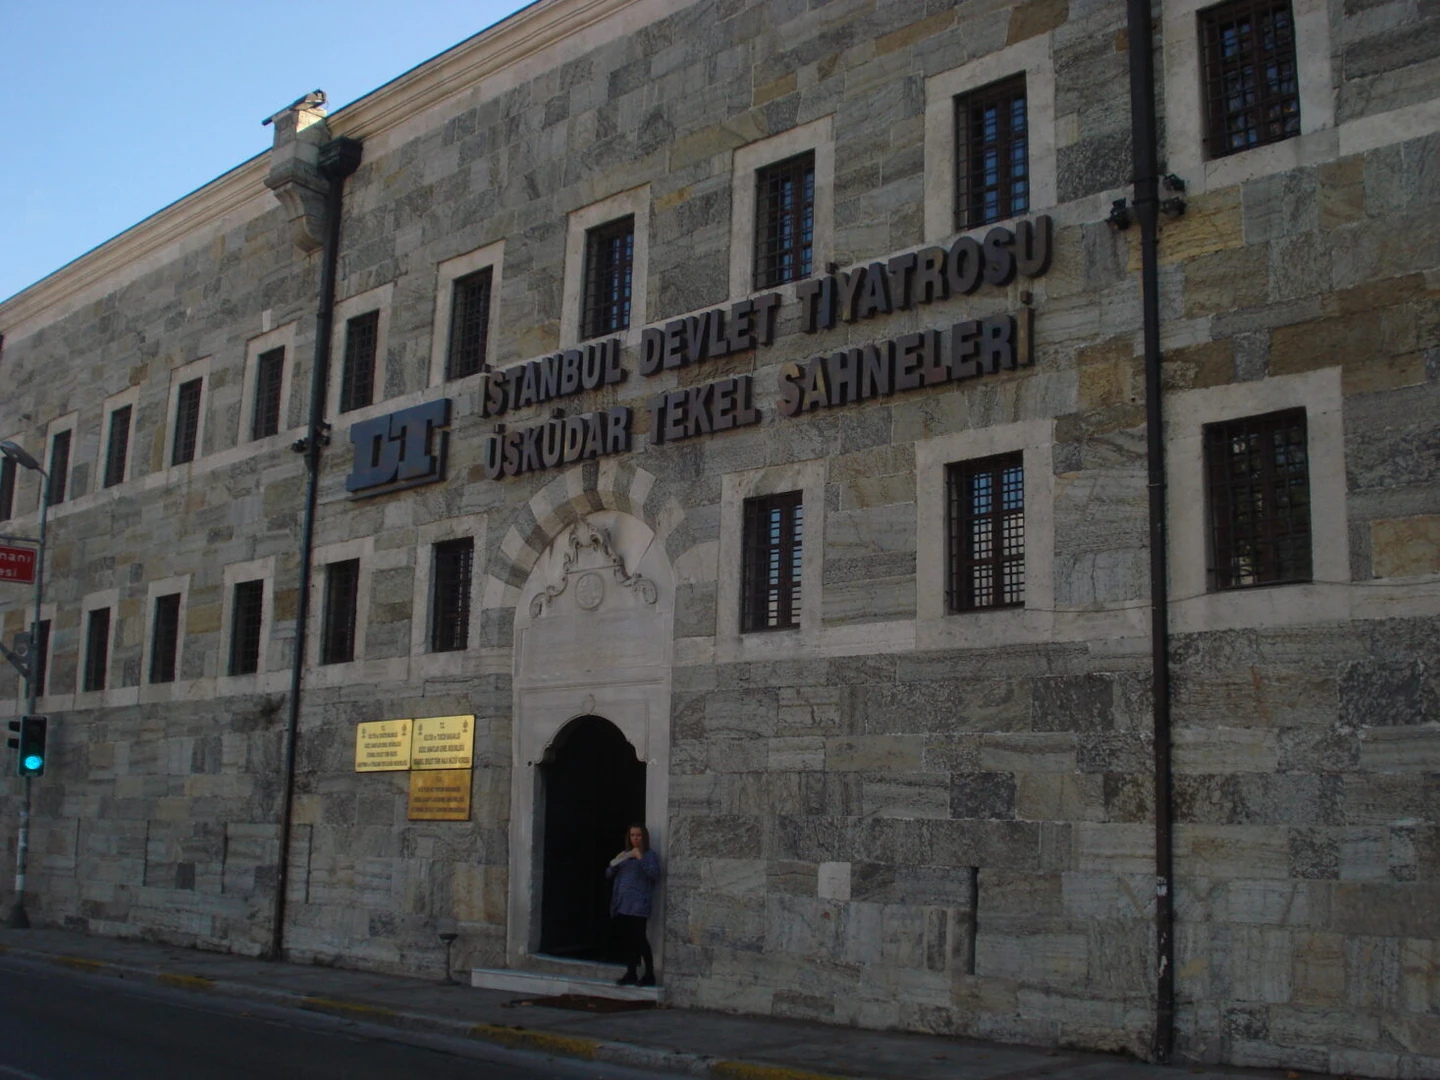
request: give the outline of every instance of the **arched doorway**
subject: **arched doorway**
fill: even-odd
[[[604,874],[607,864],[622,847],[627,826],[646,817],[646,767],[622,732],[612,722],[589,714],[571,721],[557,734],[540,764],[544,818],[541,900],[540,952],[554,956],[595,961],[607,959],[610,885]]]

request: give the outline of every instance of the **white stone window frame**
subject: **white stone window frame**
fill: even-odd
[[[190,575],[186,574],[149,582],[143,613],[143,632],[138,697],[141,703],[163,702],[183,699],[186,695],[185,684],[181,677],[184,656]],[[178,616],[175,664],[176,678],[168,683],[150,683],[150,668],[154,645],[155,605],[157,598],[178,592],[181,597]],[[112,620],[112,641],[114,632]]]
[[[585,270],[588,234],[591,229],[634,215],[630,326],[618,335],[628,344],[638,342],[641,328],[648,323],[648,273],[651,202],[649,183],[610,196],[570,212],[567,218],[560,338],[562,347],[573,347],[581,342],[582,314],[585,303]]]
[[[37,707],[59,710],[62,706],[68,708],[73,700],[72,694],[50,695],[46,691],[54,683],[53,676],[55,649],[56,621],[58,608],[54,601],[41,604],[39,621],[50,620],[51,629],[46,666],[46,685],[40,687],[37,696]],[[27,679],[17,678],[16,713],[22,714],[28,703]],[[22,629],[28,634],[36,620],[33,619],[33,592],[22,608],[24,621]]]
[[[106,398],[103,407],[103,421],[98,452],[95,458],[93,493],[100,494],[109,492],[118,498],[118,493],[133,476],[137,447],[135,437],[140,387],[136,386]],[[104,487],[105,474],[115,413],[126,406],[131,408],[125,465],[118,483],[109,488]]]
[[[752,661],[809,654],[820,644],[823,632],[821,598],[823,584],[825,460],[811,460],[726,474],[722,478],[718,553],[716,662]],[[742,585],[744,548],[744,504],[749,499],[786,493],[799,490],[804,511],[801,545],[801,599],[798,627],[741,632]]]
[[[926,79],[924,151],[925,167],[924,232],[926,243],[937,243],[958,235],[955,225],[956,161],[955,98],[1023,73],[1026,85],[1027,147],[1029,177],[1029,205],[1022,214],[977,226],[966,232],[985,231],[1008,220],[1046,212],[1057,204],[1057,131],[1052,33],[1048,32],[981,57]]]
[[[1162,0],[1165,119],[1167,154],[1165,171],[1181,176],[1192,195],[1336,158],[1338,144],[1335,129],[1335,92],[1332,85],[1331,33],[1325,0],[1291,0],[1300,109],[1300,135],[1211,159],[1205,157],[1206,109],[1199,13],[1216,5],[1215,0]]]
[[[337,426],[393,412],[393,403],[386,399],[387,359],[393,296],[395,283],[388,282],[382,285],[350,297],[337,303],[333,314],[328,384],[326,392],[326,417]],[[349,320],[378,310],[376,350],[371,405],[343,413],[339,409],[344,360]]]
[[[274,624],[274,610],[276,557],[269,557],[224,566],[222,578],[222,606],[218,653],[215,664],[216,687],[218,695],[237,695],[285,689],[288,671],[273,672],[269,671],[270,641]],[[229,664],[233,630],[235,591],[236,585],[255,580],[262,580],[262,607],[257,672],[243,675],[229,675]],[[323,599],[323,579],[320,594]]]
[[[1054,421],[1047,418],[964,431],[920,441],[915,444],[917,491],[917,599],[916,648],[968,649],[1049,640],[1055,629],[1055,520],[1053,453]],[[947,608],[948,542],[948,507],[947,472],[949,465],[1020,452],[1024,474],[1025,584],[1024,606],[952,612]]]
[[[767,289],[755,289],[756,173],[766,166],[779,163],[808,152],[814,155],[814,199],[811,276],[822,273],[835,258],[834,193],[835,161],[834,114],[828,114],[807,123],[735,149],[732,156],[732,200],[729,279],[731,300],[763,292],[793,289],[800,279]]]
[[[285,444],[292,440],[298,428],[287,427],[295,367],[295,344],[298,323],[290,322],[249,339],[246,343],[237,445],[261,451]],[[285,349],[285,357],[282,369],[279,409],[279,427],[276,434],[258,439],[252,437],[254,417],[258,387],[259,357],[277,348]]]
[[[48,516],[52,517],[77,498],[73,484],[73,475],[78,464],[85,459],[84,449],[80,444],[81,436],[78,411],[72,411],[50,421],[47,425],[44,448],[39,461],[49,477],[55,436],[68,430],[72,433],[65,477],[65,497],[62,503],[49,507]],[[42,481],[36,504],[38,510],[40,502],[45,496],[45,485]]]
[[[417,531],[417,544],[415,549],[410,652],[413,678],[458,677],[474,669],[481,636],[484,579],[481,564],[487,533],[487,517],[477,514],[453,518],[422,526]],[[434,548],[436,544],[464,538],[473,538],[475,555],[472,571],[468,634],[469,645],[466,649],[436,653],[430,651],[430,629],[434,598]]]
[[[139,699],[139,687],[120,687],[116,685],[116,646],[121,637],[120,593],[118,589],[109,589],[87,594],[81,600],[81,617],[79,627],[79,661],[76,666],[74,695],[71,707],[78,709],[111,707],[136,704]],[[98,691],[84,691],[84,677],[89,657],[89,622],[92,611],[109,608],[110,614],[106,650],[105,688]],[[141,683],[146,672],[141,670]]]
[[[210,380],[213,357],[206,356],[171,370],[167,402],[165,439],[163,446],[163,461],[167,483],[191,471],[205,456],[205,443],[210,402]],[[177,465],[173,464],[175,439],[178,427],[178,410],[180,387],[198,378],[202,382],[195,441],[195,453],[191,460]]]
[[[1351,577],[1345,465],[1342,372],[1338,366],[1305,373],[1167,394],[1165,434],[1171,628],[1174,633],[1291,626],[1350,618]],[[1204,459],[1203,430],[1206,425],[1297,408],[1305,408],[1311,509],[1312,581],[1213,591],[1207,569],[1210,563],[1210,500]]]
[[[366,642],[371,604],[373,575],[377,571],[406,565],[411,558],[409,549],[401,548],[375,553],[375,538],[371,536],[318,547],[313,554],[310,604],[307,619],[307,685],[322,688],[347,686],[360,682],[400,681],[406,679],[409,657],[370,661],[366,659]],[[322,633],[328,565],[352,559],[359,560],[356,607],[354,657],[349,663],[321,664]]]
[[[449,350],[455,281],[487,268],[491,270],[486,366],[496,367],[494,352],[500,335],[499,303],[505,242],[501,240],[441,262],[436,266],[436,290],[435,309],[432,327],[429,386],[433,388],[447,385],[446,369]],[[483,370],[474,374],[449,381],[459,392],[480,384]]]

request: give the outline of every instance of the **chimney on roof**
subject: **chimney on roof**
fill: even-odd
[[[265,182],[289,214],[296,246],[307,255],[320,250],[324,244],[326,204],[329,182],[319,166],[320,148],[332,140],[326,121],[326,98],[323,91],[316,89],[262,122],[273,127],[274,137],[270,170]]]

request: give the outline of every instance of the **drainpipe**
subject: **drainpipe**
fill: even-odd
[[[1151,605],[1156,887],[1156,1008],[1152,1060],[1169,1063],[1174,1041],[1174,911],[1170,686],[1169,682],[1166,508],[1158,283],[1158,221],[1160,210],[1152,20],[1150,0],[1127,0],[1135,216],[1141,231],[1142,309],[1146,407]]]
[[[270,119],[276,124],[276,161],[266,182],[290,211],[296,246],[308,254],[319,249],[322,256],[307,435],[292,447],[304,456],[308,476],[300,553],[300,574],[295,637],[283,758],[282,798],[270,941],[266,956],[273,960],[283,959],[285,914],[288,887],[300,703],[305,662],[315,523],[322,450],[330,442],[330,425],[324,418],[327,392],[344,181],[359,165],[363,149],[358,141],[343,137],[331,139],[324,121],[324,95],[317,90]]]

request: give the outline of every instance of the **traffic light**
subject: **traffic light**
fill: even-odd
[[[35,777],[42,776],[45,770],[48,717],[41,715],[23,716],[19,721],[9,721],[9,729],[19,736],[8,740],[10,746],[17,749],[17,775]]]

